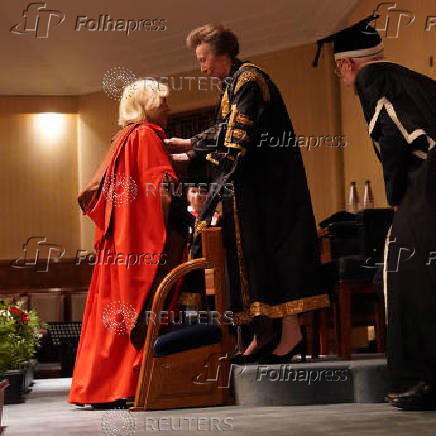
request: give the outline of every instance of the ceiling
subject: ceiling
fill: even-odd
[[[2,44],[0,80],[0,95],[81,95],[101,90],[103,74],[114,67],[124,67],[137,76],[165,76],[198,68],[193,55],[184,45],[186,34],[193,28],[209,22],[219,22],[229,26],[239,36],[242,58],[275,51],[311,42],[338,29],[358,0],[223,0],[217,1],[183,0],[73,0],[46,0],[35,0],[31,6],[32,0],[1,0],[0,31]],[[75,30],[78,15],[82,17],[81,22],[94,19],[98,20],[100,15],[109,15],[113,19],[135,20],[157,18],[165,20],[166,31],[139,30],[126,35],[126,31],[111,31],[87,30],[83,24],[79,30]],[[28,7],[26,27],[22,12]],[[89,29],[95,24],[88,21]],[[33,30],[37,22],[37,33]]]

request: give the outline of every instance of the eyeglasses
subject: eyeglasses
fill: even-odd
[[[341,59],[339,62],[335,64],[334,72],[337,77],[341,77],[342,73],[341,75],[342,70],[343,62]]]

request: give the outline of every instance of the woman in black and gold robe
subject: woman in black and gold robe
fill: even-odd
[[[277,347],[266,347],[274,353],[268,355],[268,362],[290,358],[288,354],[301,338],[296,314],[330,305],[328,295],[320,292],[318,280],[319,253],[315,222],[300,149],[295,146],[293,128],[280,92],[265,72],[256,65],[238,60],[234,44],[228,43],[236,36],[221,26],[207,25],[193,31],[188,38],[188,44],[196,50],[198,60],[208,59],[210,67],[201,67],[206,74],[217,75],[218,69],[224,77],[220,104],[215,126],[191,139],[192,150],[188,153],[191,159],[205,158],[214,167],[212,183],[198,226],[209,225],[217,203],[222,202],[224,240],[227,256],[228,285],[231,310],[235,324],[254,322],[256,337],[245,352],[244,362],[259,360],[261,348],[272,339],[272,319],[282,318],[282,339]],[[220,42],[220,38],[227,42],[227,52]]]

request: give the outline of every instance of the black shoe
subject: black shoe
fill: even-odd
[[[284,355],[278,355],[271,353],[264,355],[259,361],[259,363],[266,364],[280,364],[289,363],[295,355],[300,354],[301,358],[300,362],[306,362],[307,348],[307,332],[305,326],[301,326],[302,339],[294,348]]]
[[[271,352],[277,345],[277,341],[274,339],[268,343],[263,347],[256,351],[250,354],[246,355],[239,353],[235,355],[230,358],[230,363],[238,365],[257,363],[260,358],[266,354]]]
[[[91,407],[98,410],[107,409],[125,408],[126,406],[126,399],[119,399],[117,400],[112,402],[100,403],[93,403],[92,402]]]
[[[401,394],[399,393],[391,392],[393,393],[389,393],[384,397],[384,401],[390,403]]]
[[[305,362],[306,360],[307,348],[307,344],[305,340],[306,339],[302,339],[291,351],[284,355],[277,355],[273,353],[266,354],[259,359],[259,363],[264,364],[280,364],[289,363],[295,355],[300,354],[301,358],[300,362]]]
[[[428,410],[436,410],[436,386],[430,383],[424,381],[420,381],[410,389],[407,391],[400,393],[392,399],[391,404],[395,407],[405,410],[415,411]]]

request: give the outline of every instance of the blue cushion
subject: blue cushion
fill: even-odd
[[[191,349],[198,348],[204,346],[218,343],[221,339],[221,329],[218,325],[200,324],[189,325],[189,324],[176,327],[167,333],[160,336],[154,343],[154,356],[159,357],[168,355]]]

